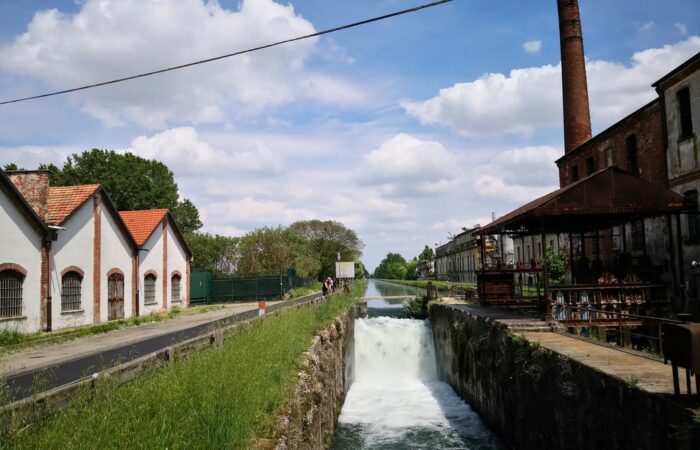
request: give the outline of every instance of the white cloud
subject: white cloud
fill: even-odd
[[[371,151],[364,155],[363,163],[359,168],[359,177],[366,183],[376,185],[384,185],[386,192],[393,193],[419,192],[428,193],[440,192],[449,188],[456,177],[457,161],[456,155],[444,148],[441,143],[434,141],[424,141],[409,135],[401,133],[387,140],[378,148]]]
[[[220,55],[314,32],[314,26],[295,12],[293,6],[280,4],[270,0],[243,0],[238,11],[225,9],[215,1],[190,0],[85,0],[77,14],[65,14],[54,9],[37,12],[23,34],[16,37],[13,43],[0,47],[1,70],[42,81],[52,89],[69,88]],[[223,122],[226,118],[256,114],[267,108],[305,98],[342,105],[357,105],[365,99],[360,88],[345,80],[305,69],[307,61],[314,56],[318,39],[311,39],[128,83],[98,88],[72,95],[71,100],[77,102],[83,111],[110,127],[131,123],[150,128],[164,128],[170,124]]]
[[[401,104],[408,114],[417,118],[424,124],[437,124],[447,126],[465,137],[479,137],[512,133],[528,135],[538,128],[560,126],[562,114],[560,66],[545,66],[516,69],[507,74],[489,73],[473,81],[460,83],[440,90],[437,96],[422,102],[406,101]],[[588,60],[587,67],[592,120],[596,123],[608,125],[630,113],[655,97],[655,92],[649,85],[700,50],[700,36],[692,36],[686,40],[675,44],[634,53],[629,65],[602,60]]]
[[[524,42],[522,46],[525,52],[532,54],[539,54],[541,51],[542,45],[542,41],[540,40],[532,40],[530,41]]]
[[[529,201],[557,188],[558,180],[556,167],[554,161],[562,155],[561,150],[546,146],[539,146],[512,149],[500,152],[487,164],[481,165],[474,170],[473,183],[473,189],[480,196],[507,202],[522,202]]]
[[[687,35],[688,31],[687,32],[687,27],[685,24],[681,23],[675,23],[675,26],[681,35]]]
[[[639,26],[639,31],[642,32],[646,32],[651,30],[656,26],[655,22],[651,21],[649,21]]]
[[[129,150],[135,154],[150,159],[156,159],[163,162],[179,176],[193,176],[205,173],[221,175],[222,172],[238,174],[248,172],[257,175],[275,175],[281,173],[284,168],[284,158],[279,153],[274,151],[262,142],[256,142],[252,148],[233,150],[223,150],[215,148],[200,138],[196,130],[191,127],[182,127],[167,130],[150,137],[140,136],[134,139]]]

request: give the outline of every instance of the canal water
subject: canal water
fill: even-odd
[[[403,310],[403,304],[405,300],[393,299],[376,299],[376,297],[418,296],[426,295],[426,289],[390,283],[379,280],[369,280],[367,289],[364,296],[371,299],[367,301],[368,305],[368,317],[396,317],[400,316]]]
[[[428,321],[382,316],[356,320],[353,371],[353,381],[342,409],[333,446],[333,450],[387,449],[397,450],[410,449],[496,449],[501,448],[495,436],[486,428],[477,414],[446,384],[438,380],[432,333]],[[370,280],[366,296],[389,295],[408,295],[421,292],[416,290],[399,292],[403,287]],[[400,308],[401,305],[374,303],[381,311]],[[373,304],[368,301],[368,307],[373,308]]]

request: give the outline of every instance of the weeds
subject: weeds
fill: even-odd
[[[637,387],[639,382],[638,378],[636,378],[636,377],[632,375],[627,377],[624,380],[628,388],[633,389]]]

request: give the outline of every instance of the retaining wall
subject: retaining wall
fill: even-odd
[[[434,305],[430,310],[439,374],[449,385],[476,410],[491,429],[500,436],[506,446],[519,449],[592,448],[617,449],[700,449],[700,417],[670,398],[646,392],[567,357],[543,348],[511,333],[505,326],[489,319],[442,305]]]

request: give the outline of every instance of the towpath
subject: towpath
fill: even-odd
[[[85,337],[62,343],[45,345],[40,348],[10,354],[0,357],[0,379],[4,379],[10,389],[13,401],[32,395],[36,385],[41,384],[41,391],[64,385],[120,363],[126,362],[224,326],[258,316],[258,302],[226,304],[223,309],[190,315],[181,315],[171,319],[117,330],[102,334]],[[296,303],[297,301],[268,302],[268,311]]]
[[[550,331],[550,327],[542,320],[526,316],[515,312],[477,305],[471,305],[455,303],[449,306],[457,309],[504,324],[513,332],[521,335],[531,342],[537,342],[543,347],[572,359],[606,374],[628,382],[636,382],[636,387],[652,393],[673,395],[673,382],[671,366],[652,358],[630,353],[617,349],[597,344],[584,340]],[[684,370],[680,369],[679,373],[681,377],[681,392],[685,394]]]

